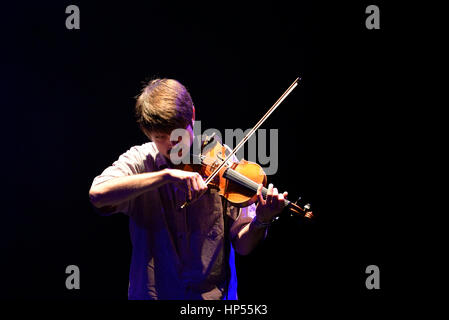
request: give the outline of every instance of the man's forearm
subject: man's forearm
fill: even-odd
[[[246,255],[250,253],[264,237],[267,231],[267,227],[262,227],[257,225],[253,220],[252,222],[243,227],[237,235],[233,243],[236,251],[241,255]]]
[[[99,184],[91,188],[89,195],[91,202],[95,207],[100,208],[107,206],[114,206],[134,198],[148,191],[153,190],[169,182],[169,175],[168,170],[160,170],[162,171],[144,173],[130,176],[118,177]]]

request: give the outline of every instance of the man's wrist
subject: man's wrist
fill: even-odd
[[[272,222],[271,220],[267,222],[263,222],[258,219],[256,214],[256,216],[253,218],[252,223],[253,225],[258,228],[265,228],[269,226],[269,224],[270,226]]]

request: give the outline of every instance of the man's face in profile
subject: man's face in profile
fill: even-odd
[[[163,156],[170,160],[179,159],[185,156],[190,149],[193,143],[194,137],[193,128],[190,123],[186,128],[182,128],[176,129],[169,133],[163,132],[152,132],[147,135],[151,140],[155,143],[158,150]]]

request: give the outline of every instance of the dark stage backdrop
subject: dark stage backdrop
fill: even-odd
[[[345,301],[382,299],[394,285],[395,259],[400,259],[392,217],[396,210],[390,197],[395,184],[391,171],[397,146],[390,138],[395,129],[391,112],[400,107],[389,95],[394,89],[400,69],[392,65],[397,58],[391,20],[392,13],[381,1],[381,30],[366,30],[365,23],[367,2],[333,3],[310,1],[252,3],[226,2],[201,5],[192,3],[126,2],[59,1],[52,3],[19,2],[2,9],[1,25],[2,43],[2,187],[1,259],[2,277],[0,294],[2,298],[51,299],[127,299],[128,276],[131,248],[126,215],[102,217],[95,214],[88,200],[88,192],[93,178],[130,147],[148,141],[136,126],[133,114],[135,98],[145,81],[155,77],[178,78],[191,92],[203,129],[251,128],[297,76],[303,77],[300,84],[262,127],[279,129],[279,171],[267,179],[281,190],[288,190],[292,201],[300,195],[312,204],[316,217],[312,223],[284,213],[271,229],[267,240],[248,256],[237,258],[240,299],[267,301],[281,300],[314,301],[330,298]],[[379,266],[381,273],[381,290],[367,290],[365,268],[372,264]],[[67,290],[65,268],[72,264],[79,266],[81,274],[81,290]],[[67,30],[65,8],[70,4],[79,5],[81,15],[80,30]]]

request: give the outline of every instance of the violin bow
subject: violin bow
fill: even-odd
[[[205,182],[206,186],[218,173],[226,164],[227,162],[246,142],[258,129],[283,101],[293,90],[298,84],[301,79],[299,76],[273,105],[266,113],[248,133],[237,145],[232,151],[225,159],[214,171],[206,180]]]
[[[206,186],[214,178],[227,163],[246,142],[258,129],[268,118],[284,100],[293,90],[298,84],[301,79],[299,76],[290,86],[280,97],[248,133],[237,145],[232,151],[213,172],[205,181]],[[186,201],[180,208],[184,208],[188,204]]]

